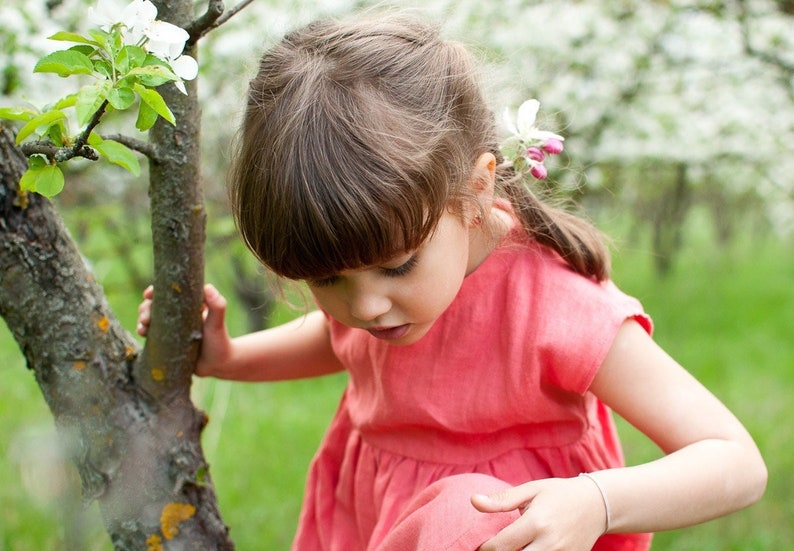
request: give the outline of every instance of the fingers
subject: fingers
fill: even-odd
[[[151,321],[151,310],[152,298],[144,298],[144,299],[138,308],[138,316],[136,326],[136,331],[140,336],[145,337],[148,332],[148,328]]]
[[[213,285],[208,284],[204,286],[205,316],[205,327],[212,330],[219,330],[224,328],[225,322],[225,313],[227,305],[227,301]],[[152,302],[154,298],[154,291],[153,286],[149,285],[143,292],[143,299],[138,308],[138,316],[136,326],[136,332],[141,336],[147,336],[149,326],[151,322],[151,316]]]
[[[503,512],[518,509],[522,512],[535,495],[531,485],[524,484],[495,493],[487,495],[477,494],[471,496],[471,502],[474,507],[482,512]]]

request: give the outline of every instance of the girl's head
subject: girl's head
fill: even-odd
[[[314,278],[378,263],[419,246],[433,231],[446,208],[461,215],[472,206],[469,177],[477,158],[485,151],[497,151],[492,116],[481,96],[470,55],[457,43],[441,41],[435,28],[393,15],[387,18],[364,18],[348,22],[320,21],[291,33],[263,55],[257,75],[250,84],[247,107],[231,179],[233,210],[245,241],[262,262],[279,275],[295,279]]]
[[[245,242],[262,262],[276,274],[292,279],[317,279],[348,270],[379,264],[419,247],[434,230],[445,211],[465,219],[479,213],[486,222],[490,198],[471,178],[476,162],[488,153],[501,164],[496,175],[496,192],[510,200],[521,223],[531,238],[557,251],[577,272],[600,280],[608,276],[608,254],[596,230],[582,220],[538,201],[509,164],[501,163],[493,116],[481,93],[474,59],[460,43],[442,40],[435,27],[389,13],[386,17],[367,17],[345,21],[322,20],[290,33],[262,56],[257,75],[250,83],[247,105],[230,176],[232,209]]]

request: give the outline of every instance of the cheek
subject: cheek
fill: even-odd
[[[336,319],[338,312],[339,304],[333,293],[326,290],[319,290],[311,289],[310,292],[314,301],[319,307],[321,309]]]

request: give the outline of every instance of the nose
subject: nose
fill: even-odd
[[[371,322],[388,312],[392,307],[392,303],[388,291],[384,285],[380,285],[375,281],[363,281],[359,280],[349,286],[348,302],[350,313],[356,320],[366,322]]]

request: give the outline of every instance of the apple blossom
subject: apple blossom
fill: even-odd
[[[520,159],[521,165],[529,167],[529,174],[538,179],[545,179],[549,174],[543,163],[547,155],[556,155],[563,151],[563,137],[557,134],[537,128],[535,121],[540,105],[539,100],[531,99],[522,103],[518,110],[517,118],[514,122],[509,109],[504,110],[504,125],[511,134],[507,141],[508,145],[504,148],[515,154],[514,166],[518,167],[515,162]]]
[[[167,63],[179,79],[174,84],[183,93],[187,93],[183,81],[196,78],[198,71],[198,64],[192,56],[182,54],[186,42],[190,35],[182,28],[167,22],[157,20],[157,7],[149,0],[134,0],[121,10],[121,16],[116,15],[120,12],[114,0],[99,0],[96,9],[89,7],[89,18],[106,31],[120,25],[125,42],[142,46],[146,51]]]

